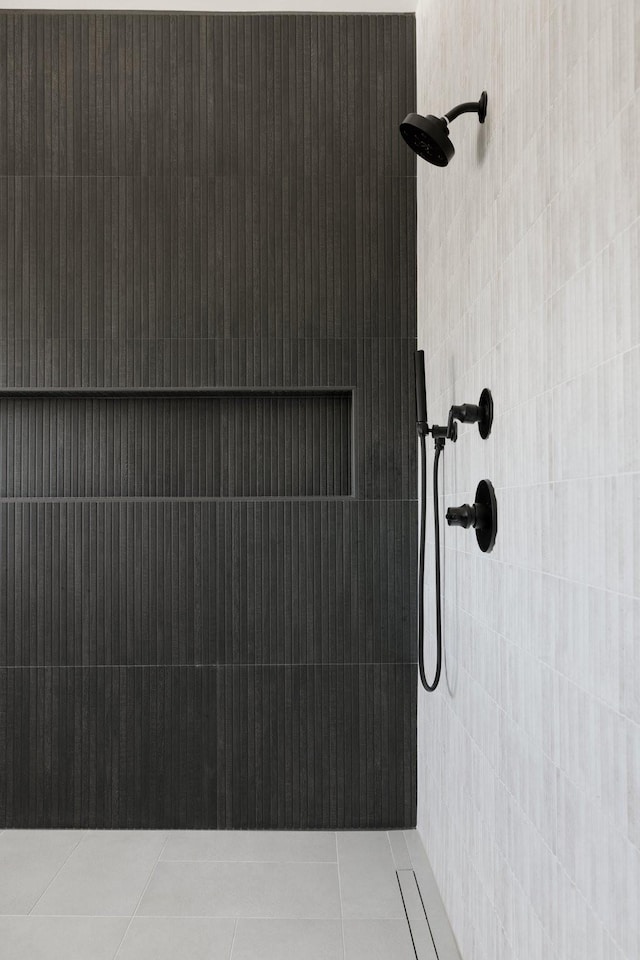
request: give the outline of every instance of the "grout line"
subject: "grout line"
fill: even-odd
[[[235,918],[234,926],[234,930],[229,955],[229,960],[233,960],[233,953],[239,922],[239,918]]]
[[[396,873],[399,868],[397,863],[395,857],[388,830],[385,833],[388,843],[391,859],[394,869]]]
[[[567,477],[555,477],[538,481],[509,483],[502,484],[499,488],[502,491],[526,491],[553,485],[570,484],[574,484],[586,481],[632,478],[640,476],[640,470],[625,470],[615,473],[582,473],[575,476]],[[452,491],[452,495],[459,494],[462,490]]]
[[[346,950],[344,928],[344,916],[341,885],[339,856],[338,843],[338,834],[336,830],[334,834],[336,850],[336,860],[339,892],[340,912],[340,920],[342,940],[342,944],[343,960],[346,960]]]
[[[201,863],[242,864],[247,865],[251,864],[288,865],[334,865],[338,862],[334,860],[311,860],[305,859],[295,860],[265,859],[228,859],[206,858],[163,858],[157,862],[168,863],[190,863],[194,864]]]
[[[405,844],[407,851],[408,858],[411,865],[411,869],[413,869],[415,874],[415,866],[412,859],[410,846],[407,840],[406,833],[416,833],[420,836],[418,831],[417,826],[409,830],[401,830],[402,834]]]
[[[308,341],[312,342],[325,341],[344,343],[350,343],[360,341],[385,341],[416,342],[416,336],[375,335],[367,336],[270,336],[268,340],[283,341]],[[194,341],[198,343],[210,341],[229,345],[235,342],[258,341],[265,339],[258,336],[208,337],[189,336],[157,337],[124,337],[125,342],[190,342]],[[275,385],[258,386],[250,385],[220,386],[219,389],[283,389],[287,390],[302,389],[313,389],[320,386],[325,389],[350,389],[350,385],[318,385],[294,384],[282,387]],[[36,339],[47,341],[104,342],[120,342],[120,337],[103,337],[51,336]],[[26,336],[0,336],[0,341],[21,342],[30,342],[37,338]],[[102,385],[97,387],[69,387],[69,389],[129,389],[126,385]],[[37,389],[37,387],[10,385],[4,385],[1,389]],[[206,384],[194,384],[187,387],[173,389],[210,389]],[[130,389],[165,389],[166,388],[147,384]],[[184,321],[192,317],[190,313],[186,315],[171,318],[174,322]],[[19,179],[20,175],[0,175],[0,182],[5,179]],[[68,388],[63,385],[41,388],[62,390]],[[69,179],[76,179],[81,175],[71,175]],[[119,175],[114,175],[113,179],[122,179]],[[109,179],[106,175],[99,179]],[[398,179],[394,174],[393,179]]]
[[[93,503],[186,503],[222,504],[231,502],[238,503],[314,503],[319,502],[326,503],[409,503],[416,502],[416,497],[381,498],[359,497],[354,493],[331,496],[296,495],[288,496],[279,495],[269,496],[147,496],[141,495],[127,496],[123,495],[105,496],[28,496],[0,497],[0,503]]]
[[[340,922],[341,918],[337,916],[306,916],[292,915],[280,916],[248,915],[236,916],[204,914],[151,914],[137,915],[133,917],[128,914],[39,914],[31,916],[27,914],[8,914],[0,913],[0,919],[21,919],[36,922],[41,919],[124,919],[131,920],[135,919],[206,920],[231,920],[272,921],[333,922]],[[363,921],[372,920],[396,921],[400,918],[396,916],[383,916],[372,918],[353,918],[354,920]]]
[[[88,830],[83,830],[81,835],[78,839],[76,843],[55,874],[42,892],[38,897],[26,915],[31,916],[34,909],[57,878],[62,870],[87,834],[88,834]]]
[[[160,858],[168,842],[170,834],[167,832],[164,842],[152,867],[143,889],[138,899],[135,907],[131,915],[120,942],[115,952],[113,960],[117,960],[117,958],[120,953],[122,946],[139,908],[139,907],[151,881],[153,874],[160,860]]]
[[[279,495],[259,497],[251,496],[240,497],[232,496],[147,496],[143,495],[127,496],[123,495],[105,496],[32,496],[0,497],[0,503],[16,504],[27,503],[62,503],[66,504],[83,503],[171,503],[222,504],[231,502],[236,503],[269,503],[292,502],[296,503],[335,502],[352,502],[356,503],[369,502],[411,502],[409,498],[359,499],[353,494],[338,494],[334,496],[283,496]]]
[[[564,583],[581,587],[623,599],[636,601],[640,598],[639,594],[630,594],[614,590],[604,586],[596,585],[586,579],[576,580],[558,573],[544,570],[539,567],[524,563],[518,563],[512,560],[502,559],[495,557],[491,562],[507,570],[513,569],[527,573],[532,573]],[[469,551],[448,547],[452,553],[462,556],[476,556]],[[582,480],[599,479],[609,479],[606,477],[598,477],[594,478],[581,478]],[[508,489],[527,491],[529,487],[514,488]],[[466,613],[466,609],[460,608]]]
[[[178,920],[234,920],[241,921],[245,920],[271,922],[289,921],[312,922],[340,922],[340,916],[318,916],[280,915],[276,916],[254,915],[239,915],[197,914],[163,914],[145,914],[132,919],[157,920],[163,919]],[[398,915],[394,917],[376,917],[375,920],[399,920]],[[353,918],[366,920],[371,918]]]
[[[51,914],[20,914],[0,913],[0,920],[9,919],[16,919],[27,920],[31,923],[36,923],[40,920],[55,919],[117,919],[130,920],[129,914],[66,914],[59,913]]]
[[[0,665],[0,670],[81,670],[112,669],[116,670],[127,669],[153,669],[157,670],[190,668],[199,669],[230,669],[234,668],[245,669],[270,669],[286,667],[293,668],[324,668],[361,667],[369,666],[398,667],[415,666],[418,660],[390,660],[388,661],[375,661],[343,662],[339,661],[317,662],[249,663],[213,662],[128,664],[124,663],[102,664],[51,664],[29,665]],[[77,829],[72,827],[60,829]]]
[[[135,386],[64,386],[46,385],[6,386],[0,387],[0,399],[103,399],[143,399],[166,400],[252,399],[305,399],[309,398],[348,399],[355,385],[341,384],[330,385],[324,384],[297,385],[269,385],[263,386],[241,385]]]

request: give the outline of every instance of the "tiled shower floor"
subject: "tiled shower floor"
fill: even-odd
[[[17,831],[0,832],[0,959],[10,960],[226,960],[416,960],[395,871],[401,856],[406,861],[405,835],[400,832],[269,832]]]

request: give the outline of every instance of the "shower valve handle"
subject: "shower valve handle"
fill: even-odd
[[[493,416],[493,402],[490,390],[486,388],[482,391],[478,405],[466,403],[459,405],[452,405],[449,412],[448,424],[451,431],[456,420],[465,423],[477,423],[481,437],[485,440],[491,431]]]
[[[465,403],[461,405],[453,405],[450,410],[450,417],[464,423],[477,423],[484,414],[478,405]]]
[[[467,529],[470,527],[475,527],[477,522],[476,505],[463,504],[459,507],[448,508],[446,515],[446,519],[449,526],[458,526]]]
[[[446,519],[449,526],[458,526],[466,529],[471,528],[475,529],[478,545],[483,552],[490,552],[493,548],[497,532],[497,504],[493,486],[489,480],[481,480],[477,487],[474,505],[464,504],[458,507],[452,507],[447,510]]]

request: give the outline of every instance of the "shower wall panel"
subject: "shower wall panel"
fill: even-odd
[[[0,31],[0,825],[131,827],[406,827],[415,824],[415,527],[412,360],[415,343],[415,165],[397,135],[397,120],[415,105],[415,30],[412,16],[60,14],[2,13]],[[155,399],[136,390],[234,390],[222,400]],[[82,390],[126,390],[127,399],[63,394]],[[302,398],[294,409],[292,397],[257,396],[280,389]],[[51,391],[47,397],[14,394],[28,388]]]
[[[418,827],[464,960],[612,960],[639,960],[640,951],[640,238],[640,5],[637,0],[487,0],[421,0],[417,6],[419,105],[433,112],[488,90],[488,122],[455,121],[456,156],[445,172],[420,162],[418,181],[419,344],[426,350],[429,401],[435,412],[478,397],[483,386],[491,387],[496,411],[490,438],[482,442],[473,424],[463,427],[443,475],[442,509],[470,501],[481,477],[493,480],[500,525],[493,553],[483,556],[469,533],[444,526],[442,541],[446,577],[443,633],[447,675],[436,696],[419,695]],[[427,617],[435,616],[432,590],[427,593]]]

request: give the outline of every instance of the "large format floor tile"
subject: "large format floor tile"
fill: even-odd
[[[406,920],[344,920],[344,931],[345,960],[415,960],[415,954],[408,926]]]
[[[162,860],[229,861],[262,862],[303,862],[322,861],[335,862],[337,857],[335,834],[331,832],[255,831],[179,831],[171,834],[161,857]]]
[[[0,834],[0,917],[0,960],[174,960],[291,960],[416,960],[395,870],[411,871],[414,858],[409,844],[412,834],[377,832],[286,832],[178,831],[172,832],[132,831],[8,831]]]
[[[0,960],[113,960],[128,923],[127,918],[81,917],[0,917]]]
[[[340,918],[340,897],[336,864],[322,863],[301,863],[161,862],[157,865],[139,908],[140,916],[193,916],[263,918]]]
[[[231,960],[288,960],[288,958],[303,958],[307,960],[343,960],[342,926],[340,920],[238,920]]]
[[[167,834],[139,831],[106,831],[99,833],[89,833],[84,837],[36,905],[33,913],[45,915],[132,916],[140,897],[165,842]]]
[[[344,918],[357,919],[403,919],[405,915],[395,870],[395,864],[386,832],[337,833],[338,855],[343,913]]]
[[[34,906],[84,835],[82,831],[56,831],[6,830],[0,837],[0,914],[27,914]]]
[[[186,960],[229,960],[236,922],[231,919],[173,918],[143,918],[135,917],[131,923],[117,956],[117,960],[175,960],[180,957]]]

